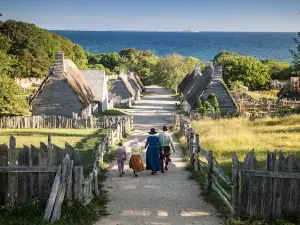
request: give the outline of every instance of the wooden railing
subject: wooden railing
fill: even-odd
[[[186,137],[187,143],[187,147],[190,157],[189,161],[190,163],[190,167],[197,171],[201,171],[206,177],[206,188],[212,188],[220,197],[231,212],[234,213],[234,209],[231,203],[232,200],[231,193],[228,193],[227,189],[231,190],[233,185],[231,180],[225,173],[214,156],[213,155],[213,151],[207,151],[202,148],[200,144],[200,136],[194,132],[190,125],[190,122],[186,119],[175,114],[174,113],[173,122],[173,126],[178,127],[180,133]],[[227,185],[227,188],[224,188],[220,183]]]
[[[33,198],[37,198],[47,204],[44,217],[45,220],[54,222],[60,218],[61,207],[64,200],[70,206],[74,200],[80,201],[84,204],[88,204],[95,196],[99,196],[98,181],[98,175],[103,164],[103,156],[109,152],[114,143],[124,137],[127,131],[132,130],[132,123],[123,121],[116,124],[116,126],[110,130],[99,145],[94,156],[93,166],[85,179],[84,174],[84,166],[79,153],[66,143],[64,150],[53,144],[49,135],[47,144],[41,143],[39,148],[32,145],[29,147],[25,146],[21,149],[16,149],[16,139],[11,135],[9,146],[4,144],[0,146],[0,205],[12,204],[13,205],[20,205]]]

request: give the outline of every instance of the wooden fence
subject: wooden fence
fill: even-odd
[[[238,217],[250,217],[261,218],[267,220],[272,220],[281,218],[291,214],[299,215],[300,211],[300,161],[293,155],[285,157],[280,151],[278,159],[276,157],[276,152],[267,152],[267,159],[263,166],[259,167],[254,154],[254,150],[250,151],[245,158],[242,164],[238,159],[236,153],[233,153],[232,162],[232,178],[228,177],[224,172],[214,156],[212,151],[206,151],[201,147],[199,135],[195,135],[189,121],[182,117],[174,116],[173,121],[173,126],[178,127],[181,134],[186,136],[187,143],[187,147],[189,151],[190,159],[190,166],[196,171],[201,171],[206,177],[206,187],[214,190],[220,197],[231,212]]]
[[[0,129],[31,128],[31,129],[46,128],[52,129],[61,128],[71,129],[104,128],[111,128],[115,127],[118,122],[123,121],[132,122],[132,116],[114,116],[92,117],[88,117],[83,119],[81,118],[74,119],[60,116],[48,116],[43,115],[39,116],[27,116],[29,117],[24,116],[4,117],[0,117]]]
[[[21,149],[16,149],[16,140],[12,135],[10,138],[9,148],[6,144],[0,145],[0,205],[10,204],[15,205],[22,204],[31,199],[38,198],[43,202],[47,202],[44,218],[46,220],[57,221],[60,217],[60,213],[62,202],[65,201],[68,205],[72,205],[73,200],[77,200],[87,205],[95,196],[99,196],[98,183],[98,174],[103,163],[103,156],[110,151],[108,150],[113,146],[114,142],[120,140],[126,133],[126,131],[132,129],[132,124],[123,122],[119,124],[106,135],[103,142],[99,145],[94,157],[93,168],[88,174],[88,178],[84,178],[84,166],[79,154],[71,146],[66,143],[64,150],[51,143],[51,136],[48,136],[48,144],[40,143],[40,148],[33,146],[25,146]]]

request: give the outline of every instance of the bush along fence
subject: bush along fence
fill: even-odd
[[[123,126],[119,124],[117,128],[112,130],[105,136],[104,140],[99,146],[94,158],[93,167],[87,178],[84,178],[84,166],[79,154],[71,146],[66,143],[64,150],[51,143],[51,136],[48,136],[48,144],[41,143],[39,149],[32,145],[30,147],[25,146],[21,149],[16,149],[16,139],[11,135],[9,146],[4,144],[0,146],[0,205],[12,204],[13,205],[20,205],[31,199],[36,198],[40,199],[42,202],[47,203],[44,216],[44,220],[53,222],[59,220],[61,212],[62,203],[66,202],[70,207],[74,200],[80,201],[84,204],[88,204],[95,196],[99,196],[98,183],[98,174],[103,163],[103,157],[109,150],[111,146],[125,135],[127,130],[133,129],[131,126]]]
[[[129,123],[132,118],[131,116],[108,116],[98,117],[76,118],[70,118],[59,116],[49,116],[42,115],[38,116],[24,116],[4,117],[0,117],[0,129],[31,128],[29,129],[48,128],[52,129],[59,128],[73,129],[92,128],[112,128],[117,123],[123,120]]]
[[[228,177],[224,172],[213,154],[213,151],[206,151],[201,147],[199,135],[195,134],[190,125],[190,122],[182,117],[174,116],[173,121],[173,126],[179,128],[179,132],[186,137],[190,160],[190,167],[206,175],[206,187],[215,191],[223,201],[228,208],[235,216],[251,218],[251,217],[260,218],[267,220],[272,220],[279,219],[288,215],[299,215],[300,211],[300,161],[294,156],[285,157],[280,151],[278,159],[276,157],[276,152],[267,152],[267,158],[262,167],[259,167],[253,150],[249,152],[242,163],[238,159],[236,153],[233,153],[232,162],[232,178]],[[205,161],[200,160],[203,158]]]

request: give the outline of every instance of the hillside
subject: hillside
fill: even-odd
[[[11,20],[0,22],[0,74],[7,74],[10,78],[20,77],[44,77],[48,72],[50,66],[54,60],[55,52],[64,51],[67,58],[72,59],[78,67],[84,67],[87,63],[87,59],[84,51],[82,47],[73,43],[69,40],[58,35],[36,26],[37,25]]]

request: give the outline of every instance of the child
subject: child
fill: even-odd
[[[124,161],[125,161],[127,157],[126,156],[126,151],[124,147],[123,148],[123,143],[121,142],[117,145],[119,145],[119,148],[115,151],[116,153],[118,168],[120,175],[119,175],[121,178],[124,173]]]

